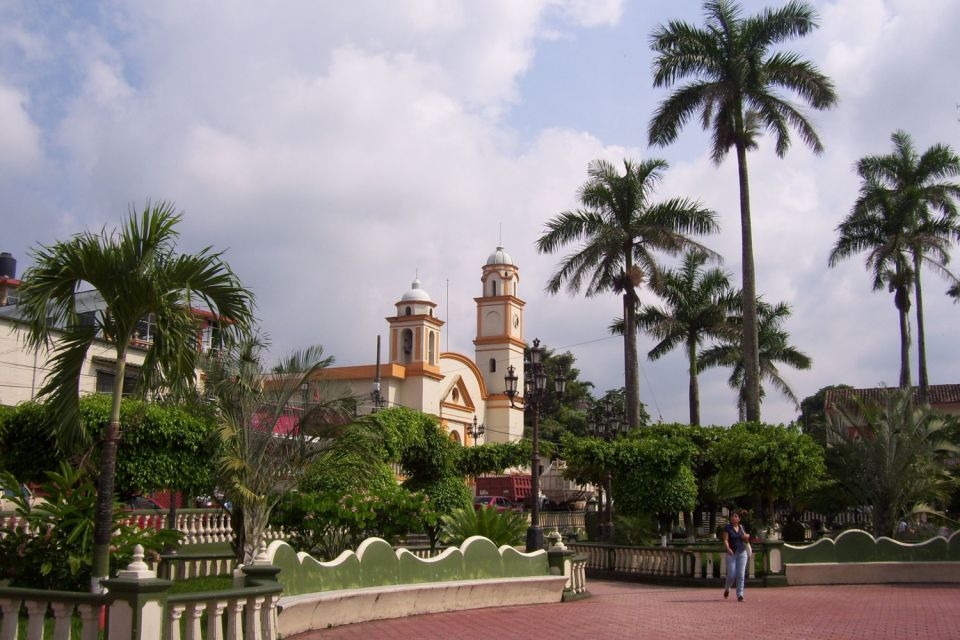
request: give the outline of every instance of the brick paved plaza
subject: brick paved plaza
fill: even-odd
[[[797,640],[874,639],[916,639],[943,640],[960,638],[960,585],[880,585],[747,589],[745,602],[723,601],[721,589],[695,589],[657,586],[590,580],[591,599],[571,603],[475,610],[350,625],[296,636],[296,640],[417,640],[421,639],[504,640],[515,638],[540,638],[552,640],[608,639],[697,640],[716,638]]]

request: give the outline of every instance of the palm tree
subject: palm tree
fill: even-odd
[[[838,407],[839,414],[831,426],[831,445],[827,450],[828,467],[852,503],[871,507],[875,535],[893,535],[896,522],[918,504],[932,500],[941,504],[947,501],[954,485],[949,469],[958,448],[948,441],[949,423],[927,406],[914,404],[911,391],[907,389],[887,393],[880,403]]]
[[[588,165],[588,180],[579,190],[580,210],[562,212],[547,223],[547,229],[537,242],[539,253],[552,253],[570,243],[582,243],[578,250],[564,258],[545,288],[550,293],[556,293],[564,286],[572,295],[584,287],[587,298],[609,290],[621,295],[626,326],[635,327],[638,304],[636,289],[645,277],[658,272],[653,252],[660,251],[673,255],[689,247],[709,251],[685,235],[710,233],[718,230],[714,212],[693,201],[683,198],[675,198],[657,203],[650,202],[650,196],[668,166],[665,161],[657,159],[636,162],[625,159],[624,174],[620,175],[613,164],[604,160],[595,160]],[[639,366],[635,331],[625,331],[624,336],[624,353],[626,416],[630,429],[639,426]]]
[[[318,374],[334,362],[319,345],[294,352],[268,371],[264,364],[265,341],[258,337],[249,337],[228,345],[215,357],[204,362],[205,389],[214,409],[221,446],[217,462],[218,482],[233,505],[231,517],[236,537],[234,541],[237,562],[251,563],[264,539],[271,512],[284,493],[297,486],[313,462],[322,459],[325,464],[342,465],[347,456],[366,467],[374,463],[378,447],[357,445],[375,442],[381,435],[368,420],[351,423],[352,397],[337,392]],[[349,432],[353,438],[340,437]]]
[[[804,36],[817,27],[815,11],[806,3],[792,0],[778,10],[767,9],[755,16],[743,18],[739,4],[723,0],[711,0],[704,4],[706,25],[701,27],[677,21],[658,27],[651,36],[651,46],[657,55],[653,65],[654,87],[670,87],[682,79],[693,78],[690,82],[679,87],[659,106],[648,127],[649,143],[663,146],[675,141],[681,128],[699,111],[702,128],[712,132],[712,158],[718,165],[732,148],[736,149],[739,174],[743,293],[744,299],[742,350],[746,378],[747,416],[752,421],[760,418],[760,367],[758,349],[758,326],[747,159],[747,151],[756,148],[760,129],[765,128],[775,136],[777,155],[783,158],[790,144],[789,128],[795,129],[805,143],[818,155],[822,150],[821,140],[805,115],[779,92],[792,92],[815,109],[827,109],[838,101],[832,83],[813,64],[790,52],[770,53],[773,46],[789,38]]]
[[[838,239],[829,257],[829,266],[834,267],[843,259],[861,252],[866,252],[865,266],[873,273],[873,290],[886,288],[894,294],[894,301],[899,315],[901,363],[899,385],[904,388],[911,386],[909,355],[910,338],[909,329],[910,291],[918,282],[914,264],[925,265],[952,279],[946,267],[949,257],[950,240],[956,231],[956,220],[947,214],[934,219],[919,220],[917,216],[918,206],[910,197],[884,187],[873,175],[870,167],[857,164],[862,180],[860,194],[851,212],[837,227]]]
[[[793,391],[780,373],[777,364],[783,364],[799,370],[809,370],[812,365],[812,359],[789,343],[790,335],[781,325],[792,314],[788,304],[782,302],[775,305],[757,300],[759,335],[759,353],[761,376],[766,380],[799,408],[799,402]],[[732,371],[728,381],[731,387],[738,390],[738,408],[741,420],[750,420],[747,410],[747,398],[746,379],[740,341],[729,339],[721,339],[719,343],[706,349],[699,354],[701,369],[723,366],[731,367]],[[760,396],[762,402],[765,393],[761,385]],[[742,316],[734,321],[742,322]]]
[[[700,412],[697,351],[705,338],[718,338],[730,337],[737,327],[729,321],[729,316],[739,305],[739,292],[734,292],[729,281],[729,274],[718,268],[704,270],[708,257],[704,252],[695,249],[685,252],[679,269],[665,271],[651,282],[651,289],[666,303],[662,308],[647,304],[639,310],[636,326],[660,340],[648,353],[649,360],[656,360],[682,345],[686,346],[689,365],[689,404],[691,425],[700,425]],[[622,334],[624,325],[621,318],[611,328],[613,332]]]
[[[190,307],[201,304],[228,323],[224,323],[224,332],[246,331],[251,319],[252,294],[243,287],[220,254],[207,249],[191,255],[175,254],[176,224],[182,219],[171,204],[162,202],[152,207],[148,202],[139,218],[133,210],[120,231],[78,234],[68,241],[44,246],[34,252],[35,265],[24,274],[20,303],[28,323],[27,342],[36,349],[55,343],[49,373],[39,394],[46,396],[59,421],[58,442],[66,451],[77,445],[90,445],[94,437],[82,430],[79,411],[78,382],[89,346],[99,335],[113,341],[116,355],[111,419],[102,436],[94,541],[92,592],[108,574],[117,444],[120,437],[120,409],[127,352],[139,321],[152,313],[158,330],[153,344],[147,350],[140,382],[145,389],[180,388],[196,383],[197,326]],[[75,293],[88,285],[98,293],[106,305],[90,323],[80,320]]]
[[[918,380],[920,402],[927,402],[928,381],[926,359],[921,278],[921,267],[924,263],[949,279],[954,277],[944,268],[949,259],[949,250],[952,242],[960,239],[960,221],[955,200],[960,196],[960,184],[948,180],[960,174],[960,159],[947,145],[937,144],[918,155],[909,134],[899,129],[891,135],[894,148],[890,154],[863,157],[857,164],[858,173],[867,180],[872,189],[861,193],[859,207],[869,207],[871,199],[878,197],[877,191],[894,196],[897,205],[909,214],[909,251],[912,258],[913,289],[916,308],[918,359]]]
[[[954,298],[956,302],[960,302],[960,282],[955,282],[957,283],[953,284],[947,292],[947,295]]]

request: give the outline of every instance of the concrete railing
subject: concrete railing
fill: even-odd
[[[233,540],[233,531],[229,513],[221,509],[184,509],[176,511],[176,529],[183,534],[183,544],[188,545],[207,544],[227,542]],[[167,527],[168,513],[155,510],[134,510],[129,512],[123,522],[143,528],[161,529]],[[22,520],[15,512],[0,512],[0,529],[17,527]],[[287,539],[285,531],[268,528],[265,538],[269,541]]]
[[[53,638],[60,640],[94,640],[101,637],[101,625],[106,620],[106,637],[112,640],[201,639],[201,617],[207,613],[207,639],[241,640],[248,638],[259,640],[277,640],[277,605],[283,588],[275,579],[279,570],[264,562],[261,556],[244,570],[244,585],[224,591],[167,595],[172,582],[160,579],[143,561],[143,549],[138,544],[133,562],[114,579],[103,581],[108,593],[92,594],[5,587],[0,589],[0,608],[3,618],[0,628],[0,640],[15,640],[18,636],[21,609],[26,609],[27,638],[41,640],[48,617],[53,619]],[[74,616],[80,617],[79,631],[74,631]]]
[[[659,546],[625,546],[596,543],[583,543],[573,542],[567,547],[586,557],[586,569],[591,572],[623,577],[632,576],[655,580],[666,579],[681,579],[706,583],[727,575],[729,557],[721,545]],[[780,547],[776,544],[753,543],[754,556],[748,564],[748,578],[753,579],[764,575],[782,572]]]

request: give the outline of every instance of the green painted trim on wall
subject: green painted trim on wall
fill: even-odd
[[[866,531],[853,529],[842,532],[835,539],[823,538],[808,546],[782,545],[782,555],[784,564],[878,562],[919,562],[960,561],[960,532],[955,532],[949,539],[939,536],[920,543],[903,543],[887,537],[875,538]]]
[[[276,579],[283,585],[285,596],[366,587],[493,578],[540,576],[550,575],[546,550],[525,554],[509,546],[496,547],[490,540],[476,536],[466,540],[460,548],[449,548],[436,557],[428,559],[418,558],[405,549],[394,550],[386,541],[378,538],[370,538],[361,543],[356,552],[346,551],[333,561],[322,563],[304,552],[297,553],[286,542],[273,541],[267,549],[271,563],[281,569]]]

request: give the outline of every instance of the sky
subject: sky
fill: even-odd
[[[708,152],[709,136],[693,122],[670,147],[649,147],[645,127],[667,90],[652,88],[650,32],[671,19],[701,22],[701,3],[603,0],[451,0],[112,2],[67,3],[43,0],[0,1],[0,249],[18,258],[18,276],[30,266],[30,251],[85,230],[114,228],[148,201],[172,200],[182,212],[180,251],[216,247],[257,298],[257,317],[277,356],[318,343],[342,365],[373,363],[377,335],[387,336],[385,319],[417,276],[447,322],[443,347],[472,355],[482,264],[499,243],[520,267],[520,296],[526,304],[526,338],[575,355],[582,377],[601,391],[623,385],[622,340],[606,330],[621,309],[617,296],[547,295],[543,288],[563,254],[539,255],[534,245],[549,218],[574,207],[589,161],[662,158],[671,165],[653,199],[688,196],[717,211],[722,231],[699,240],[724,256],[723,266],[740,287],[739,207],[735,157],[714,166]],[[906,129],[921,150],[939,141],[960,148],[958,72],[960,5],[952,0],[843,0],[814,2],[821,27],[812,34],[780,48],[800,52],[835,82],[840,102],[831,111],[807,112],[826,145],[817,157],[797,139],[781,160],[765,138],[749,157],[757,289],[767,302],[789,302],[793,314],[786,324],[794,345],[814,359],[812,370],[781,372],[800,399],[829,384],[897,385],[899,324],[890,293],[873,291],[861,256],[827,269],[836,226],[849,211],[859,185],[851,166],[862,156],[889,152],[892,131]],[[944,297],[945,283],[927,272],[924,283],[930,382],[960,383],[960,307]],[[657,361],[642,359],[641,398],[654,420],[687,421],[687,364],[680,350]],[[720,368],[700,374],[703,423],[729,424],[737,420],[736,395]],[[795,405],[770,388],[762,408],[765,422],[786,422],[798,416]],[[780,3],[743,1],[747,14]],[[642,354],[655,343],[641,334]],[[654,295],[641,291],[643,303],[657,303]]]

